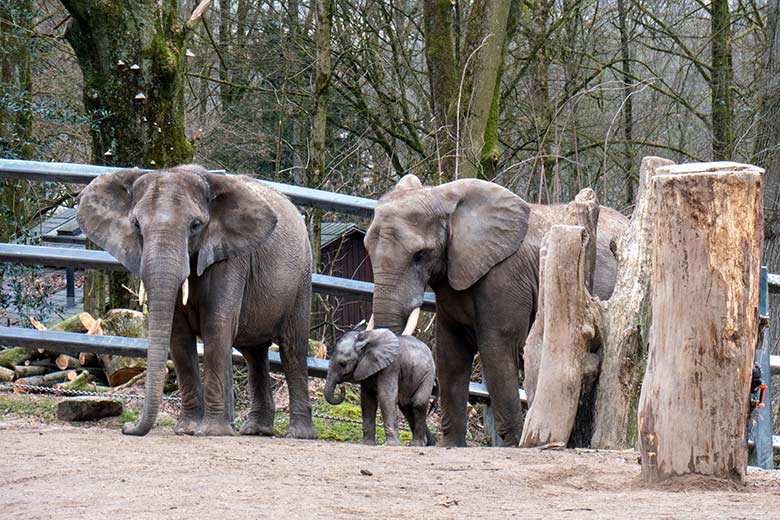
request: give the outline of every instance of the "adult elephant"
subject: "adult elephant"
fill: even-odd
[[[503,445],[517,445],[521,432],[521,413],[518,389],[524,343],[536,313],[539,278],[539,251],[544,234],[553,224],[563,222],[565,206],[530,205],[510,191],[496,184],[476,179],[460,180],[433,187],[424,187],[415,175],[406,175],[390,193],[386,193],[379,201],[364,241],[373,265],[375,289],[373,303],[374,325],[400,332],[422,303],[425,287],[430,284],[437,298],[435,359],[439,382],[444,446],[464,446],[466,442],[466,413],[469,379],[475,354],[479,352],[495,418],[497,432]],[[616,262],[609,249],[610,240],[625,228],[627,220],[616,211],[602,207],[599,218],[594,293],[605,300],[614,288]]]
[[[84,233],[141,278],[148,296],[149,344],[144,406],[139,423],[124,425],[124,434],[145,435],[153,427],[161,401],[166,361],[170,347],[182,396],[182,413],[174,429],[177,434],[228,435],[233,433],[226,406],[231,348],[235,345],[247,359],[253,401],[251,411],[240,433],[273,435],[274,404],[271,395],[267,350],[273,340],[278,341],[290,395],[290,435],[299,438],[315,438],[308,393],[306,363],[310,317],[311,257],[307,232],[299,212],[282,194],[249,178],[209,173],[198,165],[186,165],[149,173],[133,170],[122,170],[98,176],[81,192],[77,218]],[[196,335],[204,342],[204,379],[201,385],[196,348]]]

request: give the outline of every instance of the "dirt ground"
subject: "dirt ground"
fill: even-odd
[[[7,415],[0,417],[0,517],[33,519],[108,518],[433,518],[708,518],[773,518],[780,512],[780,473],[749,469],[747,487],[702,491],[686,485],[675,492],[644,488],[638,484],[639,468],[635,453],[474,448],[460,449],[368,447],[344,443],[248,437],[210,438],[177,437],[167,428],[157,429],[145,438],[122,437],[117,428],[49,423]]]

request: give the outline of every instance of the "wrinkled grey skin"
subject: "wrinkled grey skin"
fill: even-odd
[[[401,332],[411,311],[422,304],[426,284],[434,290],[437,300],[435,361],[440,387],[443,438],[439,446],[465,446],[468,384],[474,356],[479,351],[501,445],[512,446],[519,442],[522,425],[518,390],[524,344],[536,313],[539,278],[539,248],[547,229],[564,220],[566,205],[546,206],[530,205],[508,190],[493,183],[472,179],[455,181],[435,187],[423,187],[415,176],[407,175],[377,203],[373,220],[364,241],[372,262],[375,286],[373,309],[376,326]],[[594,294],[603,299],[608,298],[614,286],[616,262],[609,248],[610,240],[625,229],[628,221],[616,211],[601,206],[598,225],[596,270],[594,274]]]
[[[308,395],[306,366],[311,289],[310,248],[305,226],[296,208],[281,194],[248,178],[211,174],[198,165],[183,165],[172,169],[147,173],[127,169],[98,176],[81,193],[77,219],[85,234],[143,280],[148,296],[149,348],[144,407],[139,423],[123,427],[124,434],[145,435],[153,427],[159,408],[163,389],[165,364],[170,348],[182,396],[182,414],[175,427],[176,434],[232,435],[227,406],[231,348],[234,344],[246,358],[253,398],[251,411],[240,433],[273,435],[274,405],[271,394],[267,351],[272,341],[278,341],[290,391],[291,437],[316,438]],[[196,335],[204,342],[204,382],[199,378]],[[185,279],[189,279],[189,302],[183,307],[180,288]]]
[[[340,404],[344,398],[344,387],[338,397],[333,395],[336,385],[346,382],[361,383],[361,403],[363,426],[363,444],[375,444],[377,403],[381,408],[388,445],[399,445],[397,417],[397,407],[401,409],[413,432],[412,446],[434,446],[435,441],[427,426],[428,403],[435,384],[435,370],[433,358],[429,348],[421,341],[411,336],[398,336],[385,328],[359,332],[355,331],[346,333],[339,341],[330,360],[325,390],[326,400],[331,404]]]

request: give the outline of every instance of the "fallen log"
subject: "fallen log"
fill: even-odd
[[[127,309],[115,309],[108,312],[103,319],[92,323],[90,330],[94,330],[98,333],[103,333],[107,335],[131,337],[146,337],[146,327],[145,316],[140,312]],[[97,355],[105,373],[106,378],[110,386],[119,386],[145,370],[146,366],[146,359],[109,355]],[[94,323],[99,323],[98,327]]]
[[[0,382],[9,382],[13,381],[15,375],[13,370],[4,367],[0,367]]]
[[[65,399],[59,402],[57,412],[57,418],[64,421],[81,421],[94,420],[106,417],[118,416],[122,414],[123,405],[120,400],[101,397],[74,397]]]
[[[750,382],[758,330],[759,281],[763,239],[762,170],[753,166],[730,163],[709,163],[662,167],[651,183],[658,214],[652,240],[652,257],[655,267],[651,280],[653,322],[649,333],[649,356],[639,402],[638,419],[643,479],[650,483],[690,474],[696,474],[718,479],[743,482],[747,463],[746,427],[749,410]]]
[[[25,385],[47,387],[51,387],[58,383],[60,383],[67,380],[68,374],[72,371],[59,371],[55,372],[52,372],[48,374],[18,379],[15,382],[14,393],[28,393],[30,390],[15,385]]]
[[[61,382],[54,385],[54,388],[61,390],[83,390],[97,392],[107,392],[113,390],[111,387],[107,387],[95,384],[91,380],[91,375],[89,371],[84,370],[75,377],[69,378],[68,382]]]
[[[13,371],[16,378],[25,378],[42,375],[51,372],[51,367],[32,365],[21,365],[14,367]]]
[[[86,366],[90,366],[98,364],[99,361],[96,355],[92,353],[81,352],[78,357],[79,364],[83,367]]]
[[[0,366],[11,369],[17,365],[21,365],[35,355],[35,351],[33,350],[21,347],[12,347],[0,351]]]
[[[55,363],[57,367],[61,370],[72,369],[81,369],[81,364],[79,359],[73,357],[66,354],[59,354],[55,359]]]

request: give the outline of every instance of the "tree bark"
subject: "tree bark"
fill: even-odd
[[[732,92],[734,85],[734,79],[731,42],[732,38],[731,19],[728,0],[712,0],[710,7],[712,54],[710,86],[712,102],[712,154],[715,161],[732,159],[734,150],[733,111]]]
[[[593,314],[590,295],[585,287],[586,254],[588,234],[582,226],[555,225],[550,229],[547,239],[547,252],[545,258],[545,278],[541,279],[544,293],[545,316],[542,348],[536,385],[526,418],[520,443],[520,447],[533,447],[550,443],[568,443],[574,424],[579,404],[585,357],[589,343],[595,336],[597,312]]]
[[[178,19],[178,4],[177,0],[126,2],[96,2],[89,0],[63,0],[63,4],[72,17],[65,34],[77,57],[84,79],[83,97],[85,108],[91,119],[92,152],[94,164],[162,168],[192,161],[193,143],[185,134],[183,89],[186,65],[186,45],[203,12],[211,2],[203,1],[187,22]],[[134,304],[132,295],[122,287],[135,285],[129,273],[109,273],[109,308],[131,308]],[[85,311],[101,316],[105,305],[102,276],[88,270],[85,277]]]
[[[766,172],[764,179],[764,262],[770,273],[780,273],[780,149],[777,145],[780,141],[780,31],[780,0],[770,0],[767,4],[766,70],[762,85],[762,97],[756,129],[756,136],[753,163],[764,168]],[[780,342],[780,312],[770,312],[769,330],[771,353],[777,355]],[[769,304],[770,309],[780,308],[780,295],[770,293]],[[774,432],[780,428],[780,408],[773,406]],[[780,407],[780,401],[775,394],[775,405]],[[773,381],[780,383],[776,375]]]
[[[577,437],[589,440],[591,413],[581,413],[582,396],[591,395],[599,365],[589,358],[596,342],[597,331],[601,328],[601,310],[597,302],[590,297],[596,254],[596,243],[599,208],[594,191],[586,188],[568,205],[565,225],[553,226],[545,238],[541,254],[539,300],[538,311],[524,350],[525,390],[529,405],[520,446],[531,447],[551,443],[568,443],[575,429],[585,429],[586,433]]]
[[[748,165],[710,163],[673,166],[660,169],[652,184],[658,215],[665,216],[656,220],[652,244],[653,272],[651,282],[653,323],[650,330],[648,363],[640,398],[638,418],[643,479],[648,483],[685,475],[695,474],[740,482],[744,480],[747,458],[746,433],[751,375],[758,329],[759,282],[763,233],[762,220],[762,169]]]
[[[11,369],[16,366],[20,365],[33,356],[35,352],[34,349],[29,349],[21,347],[12,347],[4,350],[0,350],[0,366]]]
[[[617,242],[615,249],[617,268],[615,289],[608,303],[602,340],[603,361],[596,390],[592,447],[603,449],[620,449],[636,445],[636,408],[645,368],[648,329],[650,324],[649,300],[649,282],[652,271],[650,244],[652,239],[655,219],[654,204],[647,187],[660,167],[672,165],[672,161],[656,157],[645,157],[641,163],[636,206],[629,226]]]
[[[4,367],[0,367],[0,382],[9,382],[13,381],[15,375],[15,371]]]

